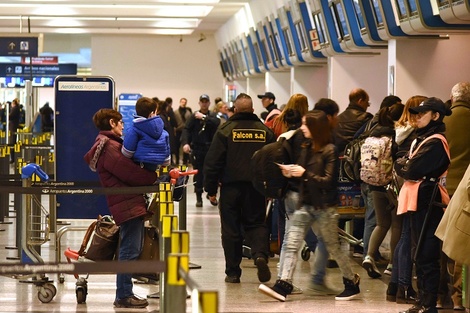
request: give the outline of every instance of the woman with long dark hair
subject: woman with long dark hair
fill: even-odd
[[[338,154],[335,146],[332,142],[331,128],[326,113],[318,110],[312,110],[303,117],[301,129],[305,138],[310,139],[302,147],[301,154],[296,164],[280,166],[284,176],[301,178],[300,193],[300,208],[292,214],[292,225],[287,229],[284,246],[285,250],[284,259],[279,270],[279,278],[272,288],[262,284],[258,287],[260,291],[280,301],[285,301],[287,295],[291,293],[293,287],[291,283],[297,261],[299,251],[302,245],[307,230],[310,226],[319,239],[323,241],[329,253],[337,262],[343,275],[344,291],[336,296],[335,300],[349,300],[355,297],[360,293],[359,286],[360,279],[358,274],[353,273],[347,256],[340,248],[337,235],[337,228],[333,225],[338,225],[337,200]]]

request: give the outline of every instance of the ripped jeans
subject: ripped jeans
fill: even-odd
[[[283,254],[279,271],[279,279],[287,281],[292,281],[293,276],[298,258],[298,252],[300,251],[306,232],[310,226],[318,237],[319,242],[323,242],[329,254],[335,259],[338,264],[343,276],[350,280],[354,280],[354,274],[352,271],[347,254],[340,249],[340,245],[338,239],[337,227],[338,223],[338,216],[336,207],[327,207],[326,209],[316,210],[312,206],[304,205],[299,209],[294,211],[290,218],[290,226],[286,227],[286,231],[284,243],[282,249]]]

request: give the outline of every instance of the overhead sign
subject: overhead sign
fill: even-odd
[[[77,75],[77,64],[67,63],[68,64],[45,65],[29,65],[18,63],[0,63],[0,77],[20,77],[27,78],[31,76],[35,77],[42,76],[40,77],[48,76],[55,77],[59,75]]]
[[[25,64],[26,65],[30,64],[35,65],[47,65],[45,64],[53,65],[58,64],[58,56],[50,56],[34,57],[30,57],[22,56],[21,59],[21,64]]]
[[[42,36],[38,34],[24,34],[26,35],[19,34],[3,35],[3,33],[0,37],[0,56],[38,56],[42,46]]]

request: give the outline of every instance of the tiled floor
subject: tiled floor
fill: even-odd
[[[242,264],[243,272],[240,284],[228,284],[224,282],[224,261],[220,238],[220,226],[217,208],[211,206],[207,199],[202,208],[194,207],[195,198],[190,189],[188,196],[187,228],[190,233],[190,262],[202,267],[190,271],[191,277],[203,288],[217,289],[219,293],[218,311],[223,313],[246,312],[258,313],[265,312],[291,313],[326,312],[396,313],[410,306],[385,302],[385,293],[389,277],[385,276],[381,279],[370,279],[360,265],[360,259],[351,258],[353,269],[361,275],[361,298],[350,301],[335,301],[333,297],[315,297],[303,295],[291,295],[285,303],[279,302],[256,291],[259,284],[252,260],[244,259]],[[57,287],[57,294],[50,303],[42,303],[38,300],[36,287],[29,284],[20,283],[18,279],[10,277],[0,277],[0,312],[142,312],[159,312],[159,300],[149,299],[150,305],[145,309],[114,309],[113,304],[115,289],[115,275],[91,275],[88,280],[88,294],[86,304],[77,304],[75,294],[75,278],[71,275],[65,275],[65,283],[59,283],[55,274],[49,275]],[[0,232],[0,263],[9,262],[5,257],[17,255],[17,251],[5,249],[15,243],[15,223],[0,225],[5,231]],[[294,280],[295,284],[306,288],[313,254],[309,261],[299,260]],[[83,237],[83,231],[67,232],[63,237],[61,250],[68,246],[77,250]],[[136,284],[134,288],[136,294],[144,296],[158,291],[158,285]],[[328,269],[328,281],[339,289],[342,288],[340,269]],[[54,240],[41,246],[42,255],[45,261],[54,261]],[[269,260],[273,278],[269,284],[273,283],[277,273],[276,265],[278,261],[277,256]],[[71,220],[72,225],[88,225],[91,221]],[[191,299],[187,299],[187,312],[191,312]],[[452,310],[441,310],[442,313],[454,312]],[[15,221],[12,217],[5,221]]]

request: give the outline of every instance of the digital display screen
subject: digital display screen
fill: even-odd
[[[406,0],[397,0],[397,5],[399,13],[399,18],[402,19],[406,18],[408,15],[406,9],[405,3],[404,1]]]
[[[343,32],[343,37],[345,37],[349,36],[349,30],[348,26],[344,12],[343,8],[341,5],[341,3],[337,3],[335,4],[338,15],[338,17],[342,27],[341,29]]]
[[[383,26],[383,20],[379,5],[379,0],[372,0],[372,2],[374,10],[375,16],[374,15],[376,22],[376,26]]]
[[[327,42],[326,37],[324,25],[322,17],[320,14],[315,14],[314,16],[314,20],[318,33],[318,38],[321,44],[325,44]]]
[[[409,8],[410,8],[410,12],[411,16],[417,15],[418,13],[417,5],[416,0],[408,0]]]
[[[5,88],[9,88],[24,87],[26,79],[22,77],[0,77],[0,87]],[[33,77],[32,82],[32,86],[35,87],[53,87],[54,85],[54,81],[55,77]]]
[[[343,33],[340,29],[341,25],[339,24],[337,16],[335,10],[333,6],[330,6],[330,10],[333,20],[337,37],[340,42],[343,38]]]
[[[359,25],[361,29],[363,29],[365,28],[365,24],[364,19],[363,17],[361,8],[358,0],[354,0],[353,5],[354,5],[354,9],[358,22]]]

